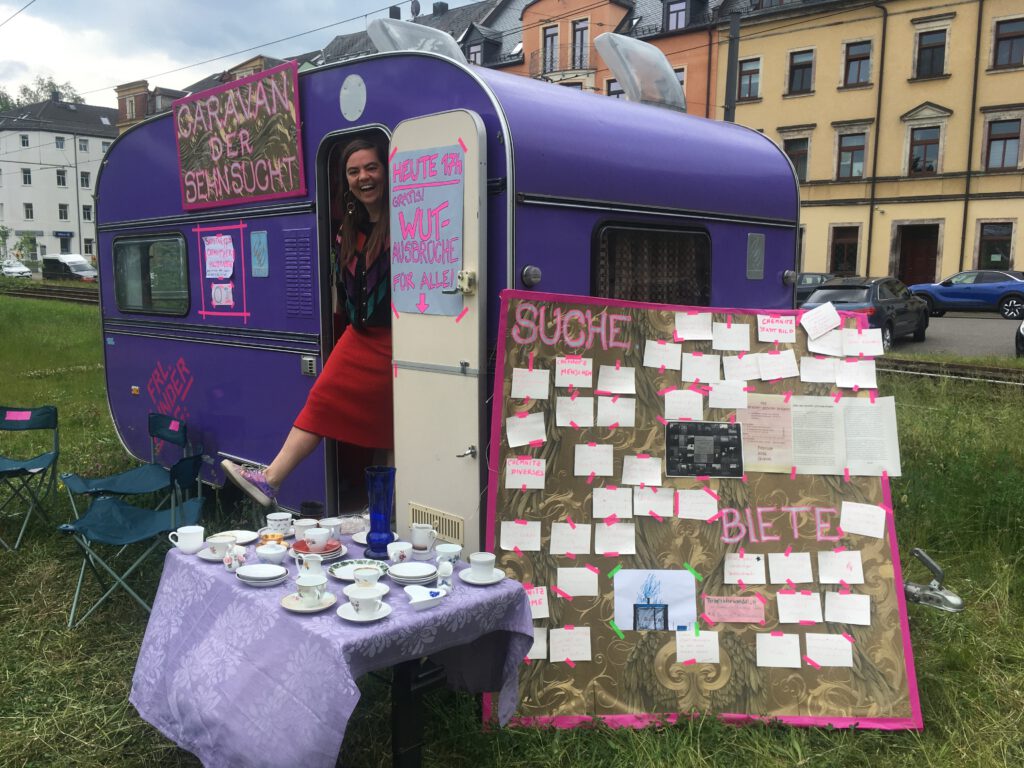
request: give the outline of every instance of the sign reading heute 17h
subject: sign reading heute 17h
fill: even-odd
[[[395,152],[390,162],[392,261],[392,302],[398,312],[452,316],[458,315],[463,309],[463,296],[457,289],[457,277],[462,267],[463,255],[464,165],[465,153],[460,145]]]

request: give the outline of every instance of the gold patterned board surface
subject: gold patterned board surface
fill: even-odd
[[[797,362],[810,353],[796,312],[773,312],[773,321],[793,316],[794,342],[758,342],[757,314],[740,310],[643,306],[597,299],[507,291],[503,296],[491,455],[487,543],[508,575],[525,583],[534,609],[535,645],[521,670],[519,722],[571,725],[596,715],[612,723],[643,724],[652,716],[709,713],[736,718],[768,717],[799,725],[832,725],[893,729],[922,727],[886,473],[792,474],[748,454],[748,437],[772,445],[764,426],[735,408],[711,408],[705,383],[683,382],[681,370],[664,366],[666,346],[677,343],[683,353],[738,355],[738,351],[713,351],[711,340],[689,340],[677,333],[677,313],[708,313],[730,329],[749,324],[749,353],[794,351]],[[738,477],[668,476],[667,392],[703,388],[703,423],[743,425],[744,462],[775,471],[743,471]],[[772,381],[749,380],[748,400],[766,393],[787,404],[803,396],[884,404],[873,389],[838,389],[836,383],[808,383],[791,376]],[[688,435],[684,471],[729,461],[716,442],[696,433]],[[600,463],[577,466],[580,445],[592,450],[611,445],[611,473],[589,474]],[[882,516],[869,521],[870,535],[843,531],[839,525],[845,502],[853,528],[854,510]],[[595,425],[619,417],[607,426],[589,426],[578,398],[591,398]],[[639,464],[660,464],[659,487]],[[592,373],[589,387],[579,368],[589,359]],[[809,432],[806,420],[800,430],[804,456]],[[621,406],[632,398],[633,427]],[[843,313],[844,327],[858,328],[856,319]],[[614,382],[618,392],[600,389],[601,380]],[[628,394],[631,373],[636,394]]]

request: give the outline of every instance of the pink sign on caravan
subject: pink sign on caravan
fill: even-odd
[[[179,100],[173,103],[174,123],[178,151],[183,209],[193,210],[237,203],[305,195],[306,191],[299,118],[297,64],[290,62]]]

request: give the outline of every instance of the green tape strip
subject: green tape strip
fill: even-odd
[[[694,622],[694,633],[695,637],[699,637],[700,635],[699,620]]]
[[[609,578],[614,578],[614,577],[618,571],[622,568],[622,564],[620,563],[613,569],[607,574]]]
[[[620,640],[625,638],[623,632],[619,629],[613,618],[613,620],[608,621],[610,626],[618,636]]]
[[[703,581],[703,577],[687,562],[683,565],[694,577],[698,581]]]

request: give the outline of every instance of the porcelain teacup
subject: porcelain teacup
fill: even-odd
[[[341,530],[343,520],[339,517],[327,517],[322,519],[318,522],[320,527],[329,531],[330,538],[340,540]]]
[[[387,545],[388,558],[394,563],[398,563],[407,561],[411,559],[413,547],[411,543],[399,541]]]
[[[231,553],[236,542],[236,536],[225,534],[214,534],[206,539],[206,543],[212,554],[219,558],[224,558],[227,554]]]
[[[379,589],[375,586],[367,587],[363,587],[356,585],[350,585],[342,591],[349,599],[354,611],[358,614],[366,616],[372,616],[376,614],[380,611],[382,603],[382,595]]]
[[[317,527],[306,530],[303,535],[303,539],[311,552],[323,552],[327,547],[330,536],[330,530],[323,528]]]
[[[375,585],[381,576],[382,572],[379,568],[372,566],[357,567],[353,571],[353,576],[357,585],[361,587],[369,587]]]
[[[278,532],[283,534],[287,534],[292,525],[292,517],[291,513],[285,512],[274,512],[266,515],[266,519],[267,527],[272,531]]]
[[[168,537],[181,551],[187,554],[194,554],[198,552],[203,548],[204,538],[204,530],[203,526],[194,525],[180,527],[175,531],[169,532]]]
[[[430,549],[434,542],[437,536],[436,532],[429,523],[414,523],[410,526],[411,532],[411,542],[414,550],[422,552]]]
[[[321,574],[319,575],[301,575],[296,581],[297,593],[302,603],[306,606],[313,607],[319,604],[323,598],[326,592],[327,578]]]
[[[495,556],[493,553],[481,552],[470,554],[470,563],[472,576],[479,580],[486,580],[491,578],[494,572]]]
[[[437,563],[448,562],[453,564],[457,562],[462,552],[462,546],[446,542],[435,545],[435,550],[437,554]]]
[[[301,519],[293,521],[294,532],[296,541],[304,540],[305,534],[308,530],[315,529],[318,525],[318,521],[314,519]]]

